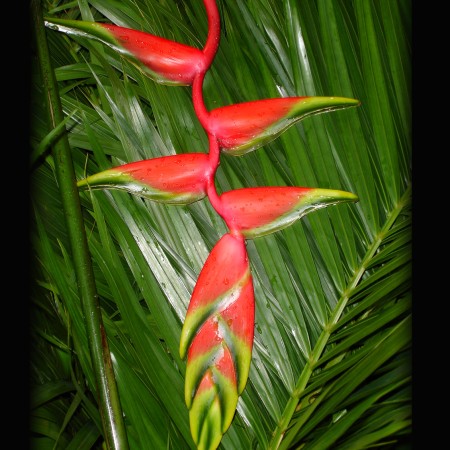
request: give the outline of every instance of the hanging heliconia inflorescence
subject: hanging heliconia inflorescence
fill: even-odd
[[[232,422],[236,410],[238,399],[245,387],[249,374],[253,342],[255,309],[253,284],[245,241],[269,234],[286,227],[314,210],[338,203],[358,201],[358,197],[350,192],[328,189],[301,187],[261,187],[238,189],[218,195],[214,180],[221,152],[233,156],[240,156],[255,150],[276,138],[290,126],[311,115],[359,105],[359,101],[351,98],[310,96],[267,99],[235,104],[207,111],[203,99],[203,80],[213,61],[220,42],[220,17],[215,0],[203,0],[208,18],[208,37],[202,50],[143,32],[110,24],[52,18],[46,19],[46,26],[65,33],[96,39],[118,51],[140,67],[150,77],[160,84],[191,86],[193,106],[197,117],[208,136],[209,148],[207,153],[186,153],[133,162],[97,173],[77,182],[80,189],[120,189],[148,199],[169,204],[188,204],[206,197],[225,222],[229,230],[214,246],[201,271],[191,297],[180,339],[180,355],[187,358],[185,382],[185,400],[189,413],[191,434],[199,450],[215,450]]]

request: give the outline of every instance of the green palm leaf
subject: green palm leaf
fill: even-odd
[[[218,53],[203,85],[207,108],[272,97],[301,95],[340,96],[361,100],[360,107],[307,118],[264,147],[240,157],[222,156],[216,179],[218,192],[257,186],[306,186],[355,192],[360,202],[339,205],[315,212],[277,233],[246,242],[255,287],[256,313],[255,337],[248,383],[240,398],[233,422],[221,441],[220,449],[320,449],[399,448],[410,440],[411,424],[411,4],[409,0],[369,2],[364,0],[255,0],[244,2],[218,0],[223,32]],[[189,430],[189,416],[184,401],[185,361],[180,359],[178,349],[184,317],[196,279],[212,247],[227,230],[223,222],[205,199],[184,207],[159,204],[123,192],[86,191],[79,194],[94,273],[130,448],[195,449]],[[33,60],[31,117],[32,175],[32,335],[31,372],[33,397],[30,426],[35,448],[100,448],[104,438],[87,336],[55,169],[57,163],[48,149],[59,137],[44,120],[44,93],[38,62]],[[179,153],[208,151],[206,135],[195,117],[189,87],[159,86],[113,50],[82,37],[69,37],[48,28],[46,36],[57,81],[76,179],[128,162]],[[199,48],[206,42],[207,24],[202,1],[90,0],[64,3],[44,14],[67,19],[104,21],[143,30]]]

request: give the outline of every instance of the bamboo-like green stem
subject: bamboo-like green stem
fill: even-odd
[[[297,407],[300,398],[304,391],[316,365],[328,342],[334,327],[338,322],[350,298],[351,294],[358,284],[371,260],[380,246],[385,236],[391,228],[394,222],[410,200],[411,192],[411,186],[409,186],[402,198],[391,213],[382,230],[380,230],[371,246],[368,250],[358,269],[349,282],[348,287],[339,300],[333,313],[318,339],[310,356],[298,380],[294,390],[291,394],[280,420],[272,435],[268,450],[275,450],[279,448]]]
[[[129,447],[110,354],[105,331],[103,326],[94,277],[91,258],[89,252],[71,154],[69,142],[65,133],[55,143],[52,148],[57,179],[60,191],[78,284],[82,307],[85,319],[91,357],[96,383],[98,400],[103,427],[104,438],[108,449],[127,450]],[[56,80],[50,59],[40,0],[32,0],[31,4],[38,57],[45,91],[47,96],[47,105],[51,129],[57,127],[64,119]]]

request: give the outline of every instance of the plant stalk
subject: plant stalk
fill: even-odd
[[[97,394],[105,442],[108,449],[125,450],[129,448],[109,348],[101,316],[101,310],[99,305],[94,276],[85,230],[68,138],[65,132],[53,144],[52,153],[55,163],[55,170],[62,200],[64,214],[69,237],[82,307],[84,315],[91,359],[96,382]],[[37,53],[43,80],[44,89],[46,96],[49,119],[51,129],[55,129],[64,119],[56,80],[50,58],[40,0],[32,0],[31,4]]]

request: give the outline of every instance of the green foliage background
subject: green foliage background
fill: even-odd
[[[347,190],[359,195],[359,203],[339,205],[314,212],[283,231],[247,242],[254,282],[256,302],[255,342],[248,384],[239,402],[234,422],[223,438],[220,449],[317,449],[410,448],[411,420],[411,0],[217,0],[223,24],[220,48],[203,86],[207,108],[272,97],[303,95],[333,95],[360,99],[360,107],[307,118],[264,147],[241,157],[222,156],[216,179],[218,192],[249,186],[293,185]],[[102,314],[131,449],[194,449],[183,395],[185,364],[177,355],[181,328],[195,281],[211,249],[227,228],[206,200],[182,207],[157,204],[117,191],[81,192],[80,199]],[[33,449],[101,449],[103,432],[71,247],[52,152],[52,139],[38,57],[32,56],[31,144],[34,156],[31,179],[31,273],[30,372],[31,384],[30,441]],[[59,91],[76,179],[127,162],[177,153],[208,151],[207,138],[193,111],[190,87],[159,86],[115,52],[97,42],[45,30]],[[81,0],[41,2],[45,15],[108,22],[145,31],[201,48],[206,40],[207,24],[203,3],[197,0]]]

